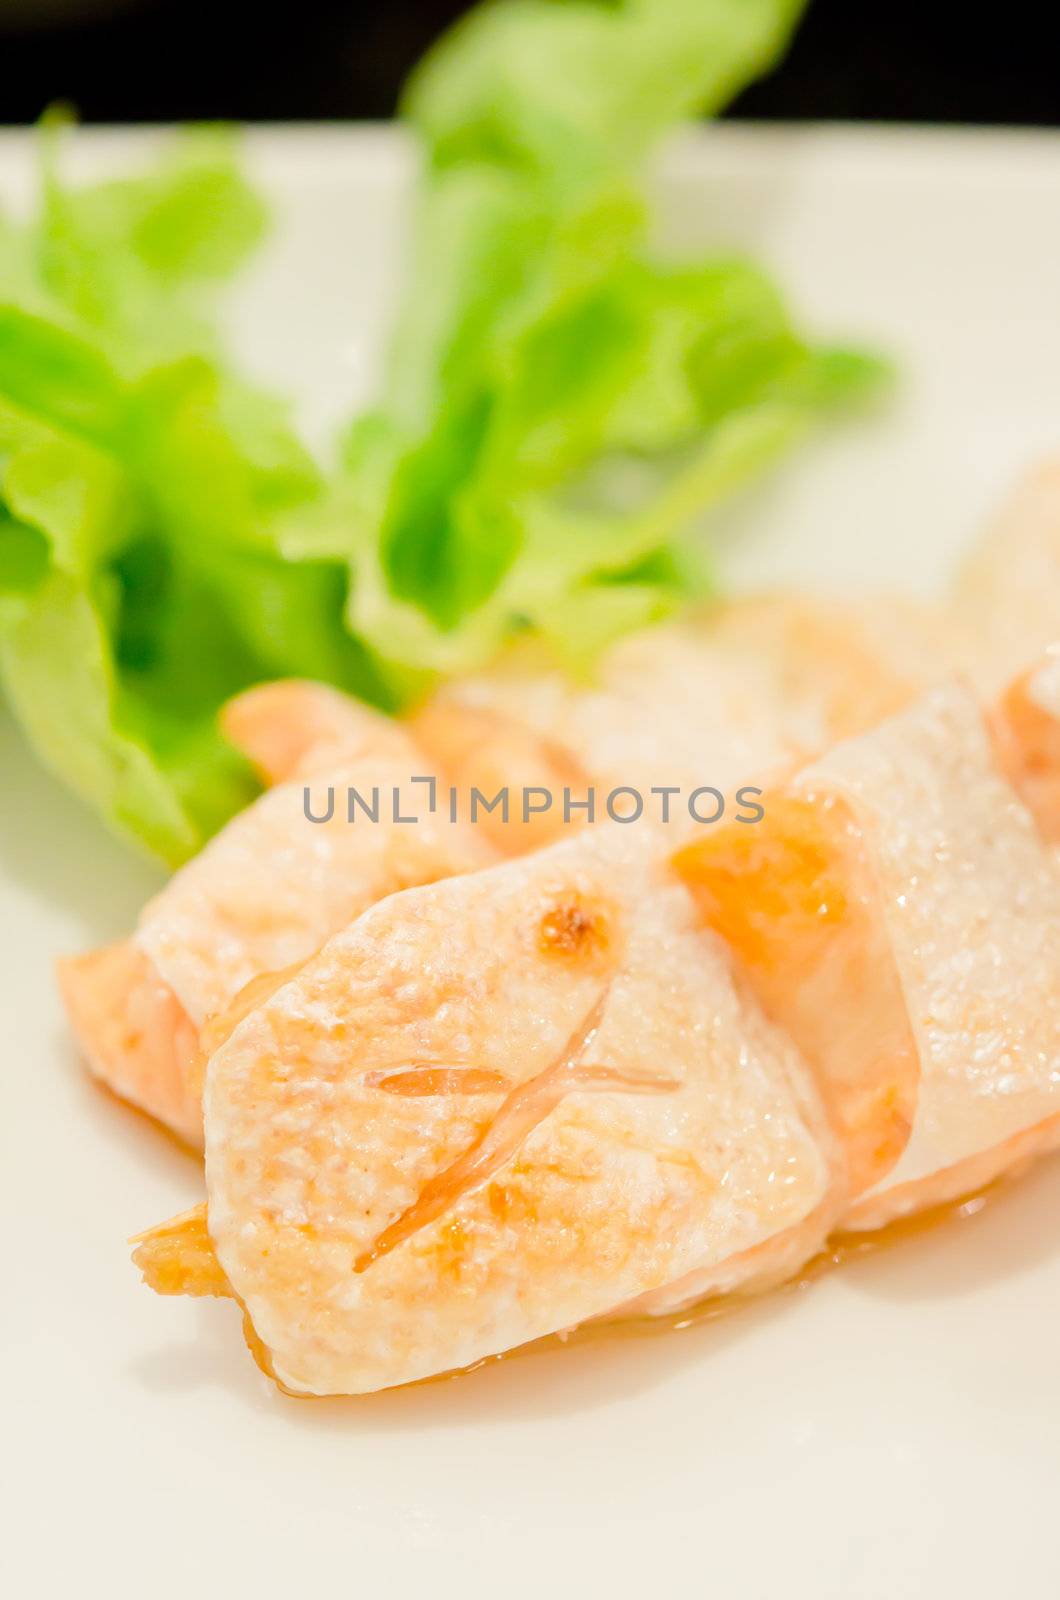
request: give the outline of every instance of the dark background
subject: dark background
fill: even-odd
[[[261,0],[0,0],[0,122],[29,122],[53,99],[71,100],[88,121],[165,120],[188,118],[294,119],[383,117],[392,113],[399,84],[414,61],[447,23],[468,7],[457,0]],[[883,119],[1060,125],[1060,10],[1052,0],[980,6],[925,0],[918,5],[850,0],[815,0],[781,70],[743,95],[730,114],[750,117]]]

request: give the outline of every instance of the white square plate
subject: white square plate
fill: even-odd
[[[55,955],[123,933],[156,879],[32,763],[11,723],[0,721],[0,970],[3,974],[2,1270],[3,1559],[13,1597],[93,1591],[111,1596],[431,1596],[708,1595],[816,1600],[1056,1594],[1060,1588],[1056,1501],[1060,1445],[1060,1163],[1044,1164],[967,1219],[848,1265],[801,1292],[774,1297],[725,1320],[658,1337],[604,1339],[492,1364],[472,1376],[362,1400],[295,1402],[278,1395],[247,1356],[231,1304],[157,1300],[138,1283],[126,1235],[197,1201],[202,1182],[194,1161],[86,1081],[63,1029],[50,967]],[[734,581],[895,586],[930,594],[1015,471],[1060,440],[1060,140],[1055,135],[720,127],[686,138],[659,173],[660,228],[674,242],[741,245],[774,266],[808,321],[823,332],[867,337],[898,357],[903,378],[893,403],[875,420],[840,427],[726,516],[721,559]],[[233,334],[246,360],[300,396],[304,423],[316,437],[371,389],[403,241],[412,166],[408,149],[389,129],[262,130],[248,138],[251,162],[277,204],[277,234],[232,306]],[[147,133],[78,135],[73,166],[94,173],[139,154]],[[23,204],[31,186],[28,136],[0,135],[0,200]]]

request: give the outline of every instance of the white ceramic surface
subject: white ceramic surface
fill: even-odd
[[[1,1570],[14,1600],[78,1592],[124,1596],[448,1596],[689,1595],[825,1600],[1055,1595],[1060,1589],[1056,1496],[1060,1475],[1060,1162],[1044,1165],[974,1216],[718,1323],[660,1337],[602,1341],[501,1362],[469,1377],[357,1401],[292,1402],[277,1394],[248,1359],[231,1305],[155,1299],[129,1264],[126,1235],[199,1199],[196,1163],[86,1081],[64,1034],[50,969],[54,955],[123,932],[155,879],[33,764],[11,725],[0,718],[0,936],[4,1097],[0,1133]],[[930,593],[1017,467],[1060,440],[1060,140],[1055,135],[721,128],[685,140],[665,162],[659,184],[661,227],[670,239],[745,246],[774,265],[814,326],[873,339],[900,358],[903,380],[892,405],[873,422],[840,428],[725,518],[722,561],[735,579],[891,584]],[[407,211],[410,154],[388,130],[267,130],[250,138],[251,160],[278,204],[278,234],[232,306],[234,337],[257,369],[300,391],[304,422],[319,439],[354,399],[369,396]],[[0,135],[0,199],[22,205],[29,190],[30,145],[17,133]],[[81,136],[74,158],[87,173],[135,154],[146,134]]]

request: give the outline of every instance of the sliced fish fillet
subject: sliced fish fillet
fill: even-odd
[[[1026,475],[1009,498],[962,569],[955,585],[951,609],[953,622],[963,635],[963,667],[987,703],[994,701],[1060,638],[1060,457],[1045,461]]]
[[[224,1278],[246,1310],[277,1378],[293,1392],[356,1393],[421,1379],[622,1308],[659,1311],[717,1292],[762,1285],[788,1275],[816,1251],[848,1203],[846,1165],[799,1052],[732,983],[726,954],[699,924],[690,897],[639,836],[605,827],[515,862],[393,896],[365,913],[238,1025],[210,1061],[205,1094],[209,1229]]]
[[[577,684],[530,649],[514,653],[494,671],[449,685],[422,709],[412,724],[421,743],[463,788],[492,793],[502,786],[537,785],[558,796],[567,785],[577,798],[589,787],[633,786],[646,796],[652,786],[679,786],[686,794],[703,784],[721,789],[731,801],[736,787],[797,763],[892,713],[949,669],[953,651],[944,622],[896,599],[836,604],[781,594],[737,603],[703,618],[651,628],[618,644],[604,657],[593,685]],[[499,816],[486,822],[503,849],[545,843],[570,832],[558,801],[547,813],[505,825]]]
[[[378,899],[402,888],[482,866],[493,854],[477,831],[438,812],[411,826],[393,822],[389,799],[396,785],[406,797],[417,792],[409,780],[431,772],[411,738],[398,725],[320,686],[281,684],[253,692],[229,709],[228,724],[271,775],[286,777],[235,818],[147,904],[132,940],[61,963],[60,984],[71,1022],[90,1066],[108,1085],[194,1144],[201,1144],[201,1085],[204,1063],[198,1036],[210,1020],[225,1017],[247,986],[300,964],[334,932]],[[370,802],[374,787],[380,790],[379,821],[371,824],[361,810],[350,824],[346,796],[351,785]],[[307,783],[314,816],[326,815],[330,790],[335,804],[328,822],[308,822],[304,810]],[[242,1006],[261,996],[253,988]]]
[[[846,1228],[875,1228],[921,1207],[941,1204],[991,1180],[1030,1155],[1060,1143],[1060,865],[996,764],[996,753],[971,692],[953,683],[868,734],[839,746],[797,776],[778,799],[779,851],[802,889],[771,923],[755,896],[763,884],[757,856],[737,837],[716,836],[678,860],[705,914],[729,939],[773,1018],[788,1026],[813,1060],[829,1048],[829,1021],[839,1041],[855,1031],[858,1058],[874,1071],[874,1039],[892,1060],[911,1035],[919,1064],[919,1083],[910,1139],[896,1164],[853,1206]],[[760,852],[769,836],[772,797],[767,797]],[[786,944],[799,954],[785,968],[778,959]],[[810,820],[800,831],[796,820],[805,807]],[[807,943],[807,924],[821,920]]]
[[[523,667],[455,689],[421,714],[414,731],[429,745],[434,764],[461,787],[464,816],[472,784],[488,797],[506,783],[515,794],[536,782],[556,798],[550,815],[507,825],[485,812],[474,825],[447,822],[444,805],[415,825],[348,825],[342,806],[346,789],[389,791],[431,771],[409,730],[323,686],[284,681],[251,691],[226,708],[224,728],[275,786],[237,819],[146,908],[130,950],[120,947],[64,964],[61,987],[85,1053],[100,1077],[196,1143],[203,1062],[185,1043],[209,1018],[224,1015],[246,984],[304,960],[325,938],[385,893],[487,863],[495,846],[518,851],[572,830],[560,811],[564,788],[581,797],[590,783],[633,785],[646,795],[652,785],[735,787],[884,715],[936,666],[937,629],[920,613],[886,600],[849,611],[784,596],[740,604],[703,623],[650,630],[613,650],[595,689],[577,688],[558,674]],[[336,813],[326,826],[306,823],[303,786],[310,783],[316,816],[326,812],[329,787],[338,797]]]
[[[897,967],[882,916],[875,870],[863,833],[847,801],[831,794],[823,803],[790,787],[767,795],[764,820],[751,826],[734,823],[683,849],[674,859],[675,869],[693,893],[698,909],[750,980],[767,1013],[786,1030],[816,1073],[818,1086],[848,1158],[848,1186],[852,1197],[872,1188],[892,1170],[908,1141],[918,1101],[921,1068]]]

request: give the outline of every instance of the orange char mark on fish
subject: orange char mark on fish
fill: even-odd
[[[540,918],[537,946],[543,954],[588,965],[608,955],[611,944],[611,921],[604,909],[598,902],[591,903],[575,893],[558,896],[556,903]]]
[[[542,1072],[512,1089],[485,1130],[463,1154],[426,1184],[413,1204],[397,1217],[354,1262],[353,1272],[360,1273],[454,1206],[468,1192],[483,1185],[512,1158],[535,1128],[571,1093],[601,1091],[643,1093],[670,1092],[679,1086],[675,1080],[653,1075],[628,1073],[602,1064],[586,1063],[583,1058],[598,1034],[610,990],[609,984],[569,1039],[560,1057]]]
[[[1060,642],[1049,649],[1045,657],[1013,681],[992,714],[991,726],[1000,765],[1032,813],[1043,836],[1050,842],[1060,843]]]
[[[859,827],[843,799],[794,796],[783,789],[764,799],[765,819],[754,826],[735,824],[677,853],[673,863],[709,926],[724,939],[767,1013],[788,1032],[813,1069],[833,1123],[847,1150],[851,1194],[871,1188],[894,1166],[908,1140],[918,1093],[919,1057],[897,966],[890,948],[881,901]]]
[[[442,1095],[473,1095],[508,1091],[511,1081],[506,1074],[491,1069],[455,1066],[448,1067],[418,1061],[406,1067],[371,1070],[365,1074],[363,1081],[367,1087],[377,1088],[386,1093],[415,1098]]]

